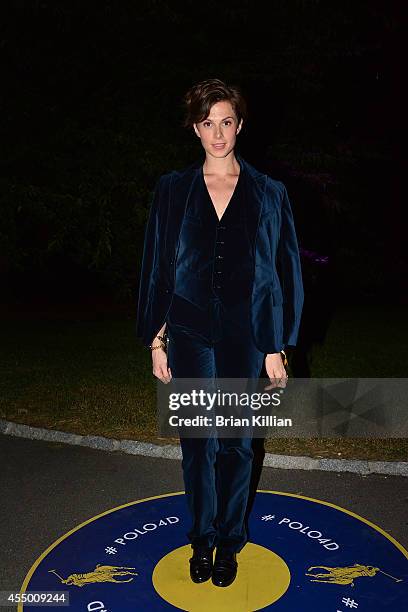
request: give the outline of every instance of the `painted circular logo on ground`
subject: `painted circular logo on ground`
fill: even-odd
[[[123,612],[184,610],[194,612],[211,609],[215,611],[253,612],[257,610],[272,610],[276,612],[347,612],[351,610],[369,612],[404,611],[408,600],[408,552],[393,538],[379,527],[348,510],[327,502],[298,495],[273,491],[258,491],[249,521],[249,541],[238,556],[238,575],[233,584],[226,588],[215,587],[210,581],[196,585],[189,577],[189,559],[192,553],[186,534],[190,523],[184,492],[165,495],[129,503],[101,514],[80,525],[56,541],[37,559],[24,580],[22,591],[64,591],[69,593],[69,610],[73,612]],[[17,611],[38,610],[36,606],[20,603]],[[53,605],[50,609],[65,609]]]

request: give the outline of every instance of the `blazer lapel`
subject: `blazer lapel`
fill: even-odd
[[[201,161],[197,161],[181,172],[174,171],[171,178],[168,208],[167,230],[165,236],[165,251],[168,257],[172,259],[177,253],[181,226],[187,206],[189,197],[193,187],[194,183],[198,176],[198,172]]]
[[[246,194],[245,201],[246,209],[247,213],[246,217],[247,227],[249,238],[252,245],[254,258],[255,257],[256,243],[259,222],[262,212],[266,189],[266,182],[267,176],[257,170],[236,153],[236,157],[240,164],[243,171],[245,194]]]
[[[170,187],[167,226],[165,241],[165,248],[166,256],[172,257],[177,255],[181,226],[187,206],[189,197],[195,182],[199,176],[200,169],[204,162],[202,157],[182,171],[173,173]],[[236,158],[240,165],[243,172],[246,201],[248,231],[255,255],[255,247],[257,232],[265,195],[266,175],[258,171],[238,154],[236,153]]]

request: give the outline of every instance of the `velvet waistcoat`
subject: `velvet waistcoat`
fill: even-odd
[[[241,169],[234,191],[224,212],[219,220],[206,185],[201,167],[189,196],[181,229],[179,246],[176,263],[175,286],[175,293],[203,310],[207,308],[209,301],[217,295],[226,307],[236,304],[250,297],[252,286],[253,254],[247,228],[246,218],[247,214],[244,171]]]

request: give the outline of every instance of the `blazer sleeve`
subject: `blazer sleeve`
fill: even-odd
[[[147,319],[147,311],[149,304],[149,297],[153,289],[155,271],[157,267],[159,232],[159,207],[162,189],[163,176],[161,176],[156,183],[154,190],[152,202],[145,230],[144,239],[144,243],[140,275],[138,299],[137,312],[136,335],[144,340],[146,347],[152,340],[145,339]]]
[[[300,324],[304,300],[304,291],[303,287],[301,263],[297,238],[292,210],[286,187],[282,182],[283,188],[283,194],[281,210],[281,228],[278,246],[278,264],[280,280],[283,294],[283,338],[284,348],[288,345],[296,346]]]

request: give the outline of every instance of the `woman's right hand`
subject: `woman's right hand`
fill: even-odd
[[[167,364],[167,355],[166,351],[162,348],[158,349],[152,351],[152,358],[153,374],[160,380],[167,385],[171,381],[172,377],[171,370]]]

